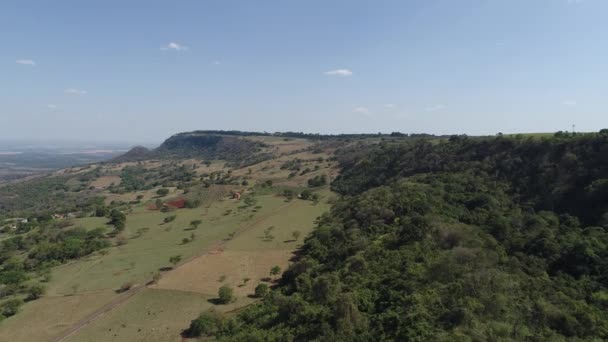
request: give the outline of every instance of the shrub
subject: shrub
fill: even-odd
[[[27,300],[35,300],[41,297],[46,289],[41,285],[39,284],[34,284],[30,286],[30,287],[27,291],[28,297],[27,295]]]
[[[129,281],[124,283],[120,286],[120,288],[115,292],[122,293],[128,291],[135,285],[133,282]]]
[[[234,299],[233,289],[227,285],[223,285],[218,291],[218,302],[222,304],[227,304],[233,301]]]
[[[15,315],[18,311],[23,302],[21,299],[12,299],[3,303],[0,307],[0,315],[5,317],[9,317]]]
[[[176,264],[180,262],[182,258],[181,255],[174,255],[176,256],[171,256],[169,260],[169,262],[175,266]]]

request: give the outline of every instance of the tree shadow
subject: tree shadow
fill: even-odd
[[[173,267],[169,266],[163,266],[165,267],[161,267],[160,266],[159,271],[164,272],[169,271],[173,269]]]
[[[224,303],[219,299],[221,298],[212,298],[207,300],[208,302],[214,305],[221,305],[226,304]]]

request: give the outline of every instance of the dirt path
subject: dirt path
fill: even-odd
[[[90,324],[101,317],[108,312],[123,304],[135,295],[147,287],[146,285],[137,285],[123,293],[92,313],[81,319],[52,340],[54,342],[63,342],[83,328]],[[242,226],[235,231],[235,236],[282,211],[286,208],[292,205],[294,201],[282,205],[252,222]],[[175,266],[173,270],[182,266],[204,255],[224,247],[227,242],[226,240],[220,240],[212,244],[206,248],[200,253],[198,253],[184,260]],[[170,271],[163,273],[166,274],[172,271]]]
[[[81,329],[86,326],[113,309],[122,304],[146,287],[142,285],[136,285],[127,291],[118,296],[102,307],[93,312],[77,322],[52,340],[54,342],[62,342],[77,332]]]

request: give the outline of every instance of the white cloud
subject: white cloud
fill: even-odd
[[[47,104],[46,107],[51,110],[56,110],[58,107],[56,105],[52,104]]]
[[[69,89],[65,89],[65,93],[75,95],[83,95],[87,94],[87,91],[81,89],[73,88],[67,88]]]
[[[384,107],[390,109],[395,108],[395,105],[391,103],[386,103],[388,104],[384,104]]]
[[[370,112],[369,108],[362,106],[357,106],[359,107],[355,107],[353,110],[354,113],[365,114],[370,114]]]
[[[36,65],[35,61],[34,61],[30,59],[20,59],[16,60],[17,65],[18,64],[25,65],[35,66]]]
[[[426,111],[430,112],[439,111],[446,108],[444,105],[438,104],[436,105],[432,105],[425,108],[425,112]]]
[[[577,104],[577,102],[573,100],[567,100],[562,102],[562,105],[567,106],[576,106]]]
[[[170,43],[166,45],[161,47],[161,50],[165,51],[169,50],[178,51],[186,51],[189,49],[188,47],[175,42],[170,42]]]
[[[353,75],[353,73],[351,70],[347,69],[335,69],[337,70],[333,70],[327,71],[326,70],[325,75],[333,76],[348,77]]]

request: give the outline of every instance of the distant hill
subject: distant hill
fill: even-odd
[[[128,152],[114,159],[113,162],[117,162],[138,161],[147,159],[186,158],[221,159],[233,163],[241,164],[254,162],[265,158],[263,151],[265,144],[242,137],[248,133],[236,134],[233,132],[226,132],[229,134],[221,134],[221,131],[195,131],[176,134],[167,139],[157,148],[152,150],[139,146],[132,149]]]
[[[141,146],[138,146],[134,147],[124,154],[117,157],[111,161],[115,162],[134,161],[147,159],[151,154],[151,150],[145,147]]]

